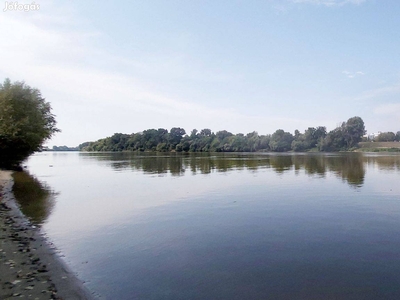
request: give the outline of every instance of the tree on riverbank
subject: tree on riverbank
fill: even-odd
[[[299,133],[297,130],[295,133],[295,138],[291,145],[292,150],[298,152],[302,151],[306,151],[317,148],[319,143],[323,141],[326,136],[326,128],[322,126],[320,126],[316,128],[310,127],[306,130],[304,134]]]
[[[30,155],[34,152],[40,150],[43,142],[51,137],[54,133],[60,131],[56,127],[56,122],[55,117],[51,112],[51,108],[50,103],[46,102],[38,89],[32,88],[23,82],[17,82],[11,83],[10,79],[6,79],[0,86],[0,167],[5,168],[10,168],[19,164]]]
[[[338,151],[351,149],[357,146],[365,132],[364,121],[359,117],[353,117],[339,127],[333,130],[327,134],[326,127],[321,126],[317,127],[309,127],[303,134],[296,130],[294,135],[281,129],[276,130],[272,135],[260,135],[255,131],[245,135],[241,133],[234,134],[225,130],[219,131],[215,133],[206,128],[201,130],[193,129],[189,135],[181,128],[173,128],[169,131],[163,128],[155,129],[149,129],[139,133],[127,134],[117,133],[112,136],[93,142],[85,142],[78,147],[82,151],[151,151],[164,152],[168,151],[185,152],[245,152],[268,151],[278,152],[293,151]]]
[[[343,151],[351,149],[357,147],[358,142],[361,142],[362,138],[365,133],[365,126],[363,120],[359,117],[352,117],[347,122],[343,122],[341,126],[329,132],[325,138],[320,142],[319,147],[319,151]]]
[[[393,132],[382,132],[384,133],[380,133],[376,139],[376,141],[381,142],[389,142],[396,141],[397,139],[396,134]],[[398,136],[400,137],[400,132],[397,132]]]

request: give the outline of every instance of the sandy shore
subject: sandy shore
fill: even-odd
[[[54,248],[49,245],[41,234],[40,230],[31,224],[20,211],[15,201],[12,191],[13,180],[9,171],[0,171],[0,283],[1,287],[0,294],[0,299],[12,299],[16,298],[39,299],[94,299],[90,293],[76,277],[70,271],[63,262],[57,255]]]

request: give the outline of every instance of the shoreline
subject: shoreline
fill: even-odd
[[[0,299],[26,298],[31,299],[94,299],[94,297],[84,285],[72,272],[57,254],[55,249],[48,242],[41,232],[40,228],[33,226],[20,210],[12,192],[13,180],[11,176],[12,172],[0,170],[0,283],[1,287],[0,294]]]

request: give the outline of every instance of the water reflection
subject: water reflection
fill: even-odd
[[[373,155],[365,157],[364,161],[370,166],[376,165],[380,170],[399,171],[400,169],[400,155],[390,155],[384,156],[376,155],[372,156]]]
[[[36,179],[35,177],[26,172],[14,172],[13,175],[14,183],[13,188],[13,192],[22,212],[36,225],[42,225],[50,215],[55,203],[55,197],[57,194],[52,191],[50,187]]]
[[[330,172],[334,174],[339,178],[341,178],[351,185],[360,186],[363,184],[365,175],[365,168],[362,154],[354,153],[349,153],[345,155],[333,156],[313,155],[293,156],[293,162],[296,170],[305,170],[305,173],[309,175],[318,175],[325,178],[326,173]]]
[[[358,154],[350,155],[342,156],[341,159],[335,159],[327,160],[328,168],[333,172],[339,177],[346,181],[351,185],[361,186],[363,184],[365,175],[365,171],[364,167],[363,156]]]
[[[354,299],[400,299],[400,259],[398,253],[400,246],[400,189],[398,182],[400,172],[400,155],[367,155],[360,153],[309,154],[227,153],[218,154],[138,153],[49,153],[36,154],[29,162],[29,168],[55,190],[62,191],[57,198],[57,206],[42,228],[71,262],[71,266],[92,289],[108,299]]]
[[[214,171],[219,172],[227,172],[233,170],[240,170],[244,169],[255,171],[265,168],[271,168],[278,174],[283,174],[289,171],[294,171],[297,175],[301,171],[310,176],[317,175],[321,177],[325,177],[327,173],[331,173],[353,186],[360,186],[364,183],[365,171],[365,164],[378,164],[380,168],[393,170],[400,168],[400,156],[387,156],[383,157],[371,156],[366,156],[361,153],[328,154],[286,154],[282,155],[270,154],[239,153],[234,154],[230,153],[180,154],[177,153],[168,155],[159,153],[81,153],[82,159],[90,159],[94,158],[101,161],[105,161],[110,167],[117,171],[128,169],[138,170],[148,174],[156,174],[161,175],[170,173],[173,176],[183,176],[188,170],[193,174],[208,174]]]

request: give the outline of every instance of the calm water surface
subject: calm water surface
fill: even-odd
[[[25,213],[38,224],[60,251],[65,260],[94,293],[104,299],[400,299],[400,155],[326,154],[281,155],[263,154],[211,154],[207,155],[43,152],[32,156],[27,163],[29,174],[16,175],[15,192]]]

